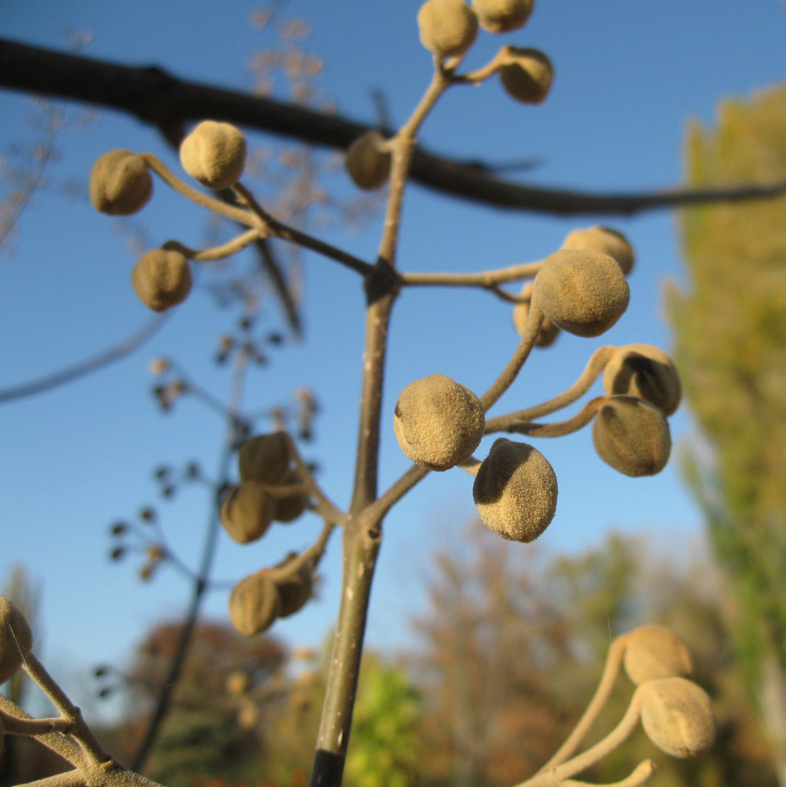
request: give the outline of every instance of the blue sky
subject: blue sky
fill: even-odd
[[[157,355],[177,358],[201,385],[223,399],[228,378],[210,363],[216,339],[234,323],[234,312],[216,310],[206,290],[214,274],[206,270],[192,296],[142,350],[98,374],[40,396],[0,406],[3,471],[0,475],[1,576],[22,561],[43,589],[43,655],[54,667],[120,660],[153,621],[182,613],[187,585],[170,569],[146,586],[135,580],[135,563],[109,564],[107,525],[157,501],[152,468],[194,459],[213,469],[222,435],[220,420],[188,398],[162,416],[149,395],[148,362]],[[539,108],[514,104],[495,83],[451,91],[425,124],[421,139],[429,149],[462,158],[498,161],[535,157],[541,165],[520,177],[530,183],[601,191],[654,189],[679,183],[685,123],[692,117],[711,124],[718,100],[774,85],[786,73],[786,6],[775,0],[675,0],[656,4],[624,0],[539,0],[528,27],[501,39],[483,33],[468,59],[469,66],[483,64],[501,43],[541,48],[556,65],[552,94]],[[0,261],[0,387],[13,386],[85,357],[128,335],[148,318],[128,284],[134,260],[112,220],[95,213],[83,197],[68,202],[52,187],[40,192],[22,216],[14,255]],[[256,3],[209,0],[139,0],[135,4],[91,0],[6,0],[0,20],[0,36],[64,49],[64,29],[93,33],[85,54],[131,65],[157,65],[178,76],[238,89],[250,87],[249,60],[268,40],[248,24]],[[268,407],[304,385],[314,389],[322,407],[309,457],[321,463],[323,485],[340,505],[349,499],[360,371],[362,300],[358,278],[327,260],[305,257],[306,338],[302,344],[273,353],[273,364],[252,377],[246,393],[254,408]],[[418,3],[290,0],[285,13],[306,18],[313,28],[307,46],[327,64],[319,86],[348,118],[375,121],[371,89],[382,89],[394,121],[404,121],[430,78],[430,57],[419,43],[415,21]],[[516,345],[508,308],[484,292],[421,289],[405,292],[393,314],[382,459],[383,488],[408,466],[392,435],[392,409],[397,393],[411,380],[439,371],[480,392],[490,384]],[[556,518],[541,540],[544,549],[579,552],[597,545],[609,528],[650,533],[662,549],[681,555],[701,533],[701,516],[682,486],[675,460],[655,479],[628,479],[597,459],[587,430],[571,437],[537,443],[556,469],[561,491]],[[407,195],[399,259],[402,270],[474,271],[538,259],[557,249],[568,230],[599,222],[596,217],[557,218],[493,210],[439,196],[414,185]],[[495,412],[528,406],[558,393],[578,376],[593,349],[603,344],[650,343],[669,349],[661,296],[664,279],[684,280],[674,214],[660,211],[629,219],[601,219],[628,234],[638,253],[630,309],[613,330],[594,341],[563,335],[551,351],[536,354]],[[369,642],[387,648],[408,642],[408,618],[420,608],[429,552],[460,534],[473,512],[470,476],[456,470],[427,478],[389,517],[369,624]],[[113,147],[154,152],[178,166],[154,131],[118,114],[103,111],[100,121],[78,132],[69,126],[58,141],[64,157],[49,174],[54,185],[71,180],[85,184],[93,160]],[[305,521],[246,548],[221,539],[216,572],[220,578],[239,578],[311,542],[317,523]],[[138,218],[154,246],[172,237],[197,246],[205,232],[205,213],[157,186],[153,202]],[[320,643],[338,606],[339,542],[336,538],[325,561],[321,599],[272,630],[292,642]],[[186,560],[195,561],[206,517],[206,496],[194,488],[159,506],[166,535]],[[0,152],[31,135],[25,123],[34,109],[27,97],[0,92]],[[365,259],[374,258],[380,225],[379,217],[361,232],[347,234],[335,225],[319,233]],[[671,419],[676,445],[694,440],[686,408]],[[347,178],[338,173],[324,183],[340,199],[354,196]],[[226,593],[216,593],[207,605],[210,615],[225,616]],[[273,302],[264,304],[265,328],[281,328]],[[251,146],[267,146],[271,139],[251,133]]]

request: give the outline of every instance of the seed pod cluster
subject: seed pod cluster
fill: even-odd
[[[284,482],[289,472],[290,464],[290,455],[287,439],[282,431],[257,435],[245,441],[238,452],[238,467],[241,481],[251,481],[271,485],[278,485]]]
[[[136,294],[144,304],[154,311],[162,312],[184,301],[190,292],[193,281],[188,259],[180,251],[161,248],[152,250],[142,256],[132,271],[131,279]]]
[[[604,253],[612,257],[617,261],[626,276],[632,271],[635,258],[635,253],[630,243],[622,233],[603,226],[593,226],[588,228],[574,230],[567,235],[562,245],[562,249],[572,249],[576,250],[587,249]]]
[[[561,330],[546,316],[542,323],[537,337],[535,342],[535,346],[543,348],[547,347],[553,344]],[[515,304],[513,311],[513,324],[519,336],[523,336],[525,332],[530,310],[530,300]]]
[[[557,326],[573,334],[584,337],[599,336],[614,325],[627,308],[629,301],[629,288],[618,263],[609,255],[589,250],[570,250],[564,249],[551,254],[544,262],[534,281],[534,291],[539,307]]]
[[[425,48],[440,58],[462,56],[475,41],[478,31],[478,19],[475,13],[464,0],[427,0],[420,8],[417,18],[421,42]]]
[[[243,133],[232,124],[207,120],[198,124],[190,134],[185,137],[180,148],[181,163],[186,172],[202,184],[211,189],[217,190],[230,187],[238,181],[243,172],[246,156],[246,143]]]
[[[32,648],[33,641],[30,626],[21,611],[6,596],[0,596],[0,685],[10,679],[24,663],[24,657]]]
[[[604,369],[603,380],[604,389],[607,395],[617,395],[622,394],[637,397],[652,404],[668,416],[675,412],[681,399],[681,386],[678,373],[672,361],[667,354],[654,346],[643,344],[633,344],[619,348]]]
[[[229,489],[224,497],[220,508],[219,517],[222,525],[232,539],[239,543],[246,544],[260,539],[267,531],[273,520],[275,509],[275,502],[260,482],[246,481]]]
[[[530,445],[499,437],[493,444],[489,454],[480,466],[473,487],[473,497],[481,519],[488,527],[504,539],[521,542],[531,542],[543,532],[553,519],[556,509],[558,488],[556,476],[550,464],[540,452]]]
[[[274,520],[283,523],[289,523],[297,519],[303,514],[307,507],[308,503],[308,498],[304,495],[299,495],[295,496],[279,498],[274,498],[274,512],[273,516]],[[298,485],[302,483],[301,478],[295,470],[291,470],[284,482],[285,485]]]
[[[97,160],[92,169],[89,185],[89,194],[91,202],[97,211],[110,215],[131,215],[136,213],[146,205],[152,195],[153,181],[143,157],[124,149],[107,152]]]
[[[410,460],[432,470],[443,471],[455,466],[468,458],[479,444],[483,436],[485,427],[485,414],[479,399],[472,391],[443,374],[433,374],[428,377],[414,381],[405,387],[398,399],[394,413],[394,430],[401,449]]]
[[[623,661],[625,670],[632,681],[637,685],[653,680],[669,677],[686,677],[692,675],[692,664],[689,651],[680,637],[667,627],[656,625],[645,625],[636,629],[628,635]]]
[[[541,51],[530,48],[507,47],[507,56],[498,73],[500,81],[504,89],[511,97],[520,102],[530,104],[538,104],[545,100],[550,89],[553,78],[553,66],[549,58]]]
[[[494,34],[503,34],[521,28],[527,21],[533,9],[533,0],[472,0],[472,5],[477,15],[480,26],[487,31]]]
[[[391,154],[385,147],[385,140],[379,132],[371,130],[354,141],[347,151],[344,161],[345,168],[355,184],[359,188],[365,190],[375,190],[383,186],[388,180],[391,162]]]

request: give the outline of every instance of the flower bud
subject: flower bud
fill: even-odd
[[[505,33],[521,28],[527,21],[533,9],[533,0],[472,0],[472,5],[477,15],[480,26],[489,32],[495,34]]]
[[[305,512],[308,502],[308,498],[305,494],[282,498],[274,498],[274,512],[273,517],[275,521],[283,523],[289,523],[299,518]],[[293,470],[289,474],[285,481],[286,485],[297,485],[303,483],[297,472]]]
[[[653,681],[643,700],[641,716],[642,725],[647,735],[656,746],[669,755],[682,758],[698,755],[709,749],[716,737],[716,722],[709,696],[700,686],[682,677],[669,677]]]
[[[638,398],[627,396],[611,396],[596,415],[593,425],[593,441],[595,449],[602,460],[621,473],[634,477],[658,474],[665,466],[669,457],[671,445],[670,430],[664,414],[656,407]]]
[[[473,495],[476,506],[483,522],[492,530],[503,538],[514,541],[531,542],[545,530],[555,515],[558,489],[556,476],[550,464],[540,452],[530,445],[499,438],[493,444],[488,456],[481,464],[474,482]]]
[[[692,665],[689,651],[680,637],[668,628],[660,625],[645,625],[636,629],[628,635],[624,658],[624,667],[629,677],[637,686],[647,681],[669,677],[686,677],[692,675]]]
[[[534,290],[539,308],[559,327],[578,336],[593,337],[600,335],[613,326],[624,312],[629,302],[629,288],[618,263],[608,255],[590,250],[560,250],[547,257],[534,281]]]
[[[279,592],[275,582],[271,579],[268,571],[264,570],[241,580],[236,586],[231,593],[229,604],[230,619],[236,630],[242,634],[249,636],[263,632],[269,628],[279,615],[280,609],[280,603]]]
[[[544,348],[549,346],[555,342],[560,330],[548,317],[545,317],[540,328],[535,342],[535,346]],[[530,310],[530,302],[523,302],[515,305],[513,311],[513,320],[514,326],[519,336],[523,336],[525,332]]]
[[[391,161],[391,153],[385,149],[385,140],[379,132],[373,130],[364,134],[353,142],[347,151],[344,161],[344,165],[355,185],[364,190],[376,190],[385,184],[389,177]]]
[[[135,292],[144,304],[155,311],[162,312],[186,299],[192,287],[192,277],[188,260],[179,250],[153,249],[142,256],[132,271],[131,279]]]
[[[426,49],[441,58],[463,55],[474,42],[478,31],[478,20],[474,11],[462,0],[427,0],[420,8],[417,18],[421,41]]]
[[[147,165],[142,157],[127,150],[121,149],[108,152],[98,159],[92,169],[89,186],[89,194],[91,202],[97,211],[110,215],[131,215],[136,213],[146,205],[152,195],[153,182]]]
[[[633,344],[619,348],[604,369],[603,380],[604,390],[607,395],[615,395],[622,394],[640,398],[652,404],[668,416],[675,412],[679,404],[681,396],[681,386],[677,371],[668,355],[656,347],[644,344]]]
[[[222,502],[219,514],[220,521],[229,536],[238,543],[245,544],[258,540],[264,535],[272,521],[274,512],[274,500],[259,483],[247,481],[229,489]]]
[[[540,103],[547,97],[553,78],[553,67],[551,62],[545,54],[536,49],[507,47],[507,58],[499,70],[499,79],[506,92],[514,99],[523,103],[534,104]]]
[[[612,257],[617,261],[626,276],[631,272],[635,258],[634,250],[627,239],[622,233],[606,227],[598,226],[593,226],[588,228],[574,230],[567,235],[562,245],[562,249],[572,249],[576,250],[587,249],[604,253]]]
[[[186,172],[198,181],[209,188],[217,190],[232,186],[238,181],[243,172],[246,156],[246,143],[243,133],[232,124],[207,120],[199,123],[183,141],[180,148],[181,163]]]
[[[265,484],[276,485],[284,483],[289,473],[290,456],[288,442],[283,432],[278,431],[271,433],[258,435],[245,441],[241,447],[238,456],[239,473],[241,481],[253,481]]]
[[[394,414],[394,430],[400,446],[407,457],[415,463],[437,471],[443,471],[455,466],[468,458],[479,444],[483,436],[485,427],[485,414],[479,399],[472,391],[443,374],[433,374],[428,377],[411,382],[401,393],[396,404]]]
[[[0,596],[0,685],[12,677],[23,664],[25,655],[32,649],[32,631],[23,613],[6,596]]]

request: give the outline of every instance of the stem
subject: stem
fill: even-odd
[[[179,251],[188,258],[198,262],[205,261],[215,261],[231,256],[262,237],[260,230],[256,229],[250,229],[223,245],[200,251],[189,247],[176,240],[172,240],[165,243],[162,248],[175,250]]]
[[[470,286],[491,288],[500,283],[511,282],[533,277],[539,272],[543,261],[521,264],[501,269],[466,274],[454,273],[401,273],[401,279],[402,285],[411,286],[437,286]]]
[[[602,785],[595,785],[580,781],[570,780],[565,780],[560,783],[560,787],[639,787],[653,774],[657,767],[653,761],[649,760],[645,760],[638,765],[627,777],[619,781],[613,783]]]
[[[574,416],[561,422],[549,424],[541,424],[528,422],[509,425],[508,431],[536,437],[555,437],[567,435],[577,431],[590,423],[600,409],[609,399],[605,396],[600,396],[590,401]]]

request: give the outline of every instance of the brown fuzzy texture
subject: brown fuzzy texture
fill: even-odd
[[[692,664],[689,651],[680,637],[668,628],[660,625],[643,625],[629,634],[624,656],[624,667],[631,680],[638,685],[650,680],[672,677],[686,677],[692,675]]]
[[[508,94],[517,101],[529,104],[538,104],[546,99],[553,80],[553,66],[549,58],[541,51],[534,49],[509,47],[506,61],[499,71],[499,76],[501,83]]]
[[[143,157],[124,149],[107,152],[94,163],[89,184],[89,194],[91,202],[97,211],[110,215],[131,215],[136,213],[146,205],[152,195],[153,189],[152,178]]]
[[[462,0],[426,0],[419,10],[417,18],[421,41],[426,49],[441,58],[459,56],[463,55],[475,41],[478,31],[478,20],[474,11]]]
[[[23,664],[25,655],[32,649],[33,640],[31,630],[26,619],[20,610],[6,596],[0,596],[0,684],[10,679]]]
[[[652,404],[668,416],[675,412],[681,400],[681,386],[679,376],[670,357],[656,347],[644,344],[632,344],[620,348],[605,367],[603,377],[604,390],[607,395],[628,395],[640,398]]]
[[[274,500],[258,482],[246,481],[229,489],[224,497],[220,508],[219,517],[222,525],[231,538],[239,543],[245,544],[261,539],[271,524],[275,510]]]
[[[567,235],[562,245],[562,249],[587,249],[601,252],[609,255],[617,261],[625,275],[630,274],[635,260],[635,253],[626,236],[615,230],[601,226],[594,226],[587,228],[574,230]]]
[[[559,334],[560,330],[547,316],[542,323],[537,337],[535,342],[535,346],[543,348],[547,347],[553,344]],[[514,306],[513,313],[513,320],[514,326],[519,336],[523,336],[525,331],[530,309],[530,302],[522,302]]]
[[[664,468],[670,455],[671,441],[668,423],[662,411],[641,399],[628,396],[612,396],[596,415],[593,425],[593,441],[595,449],[602,460],[621,473],[634,477],[654,475]]]
[[[347,151],[344,161],[345,168],[355,184],[359,188],[365,190],[377,190],[387,182],[390,173],[391,157],[390,152],[384,149],[385,140],[379,132],[371,130],[354,141]]]
[[[480,26],[487,31],[494,34],[506,33],[523,27],[527,21],[533,9],[533,0],[472,0],[472,5],[477,15]]]
[[[231,622],[237,631],[246,636],[251,636],[266,631],[280,615],[281,604],[278,588],[267,571],[264,570],[241,580],[230,593],[229,610]]]
[[[289,475],[290,459],[288,444],[285,435],[281,432],[274,432],[255,436],[245,441],[239,450],[238,459],[239,474],[241,481],[252,481],[272,485],[278,485],[284,483]]]
[[[193,280],[188,259],[178,250],[154,249],[142,256],[132,271],[131,279],[136,294],[144,304],[154,311],[162,312],[184,301],[191,291]]]
[[[674,757],[683,758],[701,754],[710,748],[716,737],[717,725],[709,696],[700,686],[682,677],[670,677],[653,681],[643,701],[641,717],[642,725],[649,739],[664,752]]]
[[[474,501],[483,522],[492,530],[504,539],[521,542],[530,542],[539,537],[553,519],[556,509],[558,490],[556,476],[550,464],[540,452],[530,445],[500,438],[494,442],[488,456],[481,464],[475,479],[473,490]]]
[[[186,172],[198,181],[209,188],[217,190],[232,186],[238,181],[243,172],[246,156],[246,143],[243,133],[236,127],[228,123],[207,120],[199,123],[191,133],[181,142],[180,153],[181,163]]]
[[[557,326],[573,334],[584,337],[595,337],[603,333],[613,326],[625,311],[629,302],[629,288],[618,263],[609,255],[589,250],[560,250],[547,257],[534,281],[534,291],[539,307]]]
[[[401,392],[394,411],[394,430],[401,449],[410,460],[432,470],[443,471],[455,466],[468,458],[479,444],[483,436],[485,427],[485,415],[479,399],[472,391],[443,374],[434,374],[411,383]]]

